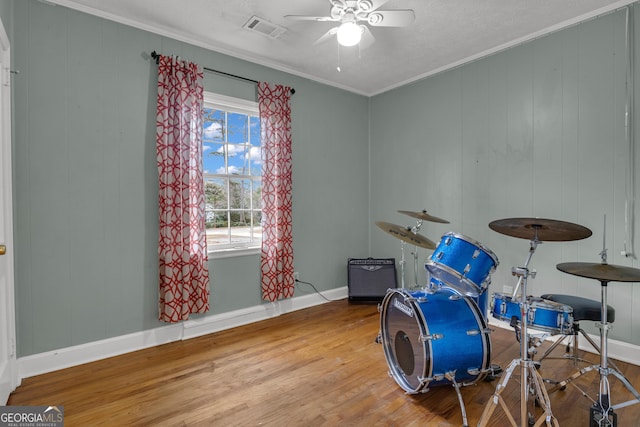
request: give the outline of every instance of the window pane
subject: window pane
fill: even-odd
[[[262,213],[259,211],[253,211],[252,217],[253,221],[253,225],[252,230],[253,238],[255,242],[261,242],[262,240],[262,222],[261,224],[262,217]]]
[[[220,227],[207,227],[206,231],[207,241],[207,245],[213,245],[228,244],[231,242],[230,233],[230,228],[225,225]],[[229,222],[226,220],[227,212],[215,212],[216,220],[217,222],[220,217],[226,217],[222,222],[226,224]]]
[[[251,209],[251,203],[250,199],[251,195],[251,191],[250,180],[246,179],[230,179],[229,184],[229,199],[229,204],[231,209]]]
[[[203,142],[211,142],[216,141],[220,142],[224,141],[225,123],[225,115],[224,111],[208,108],[204,108],[203,138]]]
[[[206,209],[210,210],[219,209],[227,209],[228,205],[227,183],[225,178],[207,178],[205,181],[205,199]]]
[[[230,211],[231,225],[231,243],[247,243],[251,242],[251,218],[250,211]]]
[[[252,183],[252,192],[253,204],[252,209],[256,210],[260,210],[262,208],[261,203],[262,188],[262,184],[261,180],[253,180]]]
[[[238,143],[242,144],[248,142],[248,119],[247,115],[236,113],[228,113],[228,130],[227,141],[231,143]]]
[[[258,117],[252,116],[250,119],[250,144],[251,146],[249,156],[251,175],[256,176],[261,176],[262,172],[261,147],[260,125],[260,121]]]
[[[250,148],[247,144],[237,145],[233,144],[229,144],[228,169],[228,173],[231,175],[249,175],[249,165],[248,161]]]
[[[217,143],[203,143],[203,170],[205,174],[226,174],[225,161],[225,145]]]

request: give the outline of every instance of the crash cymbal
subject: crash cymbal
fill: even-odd
[[[630,267],[620,266],[603,263],[568,262],[570,263],[562,263],[557,265],[557,269],[563,272],[583,277],[596,279],[601,281],[632,282],[640,282],[640,269]]]
[[[417,233],[413,233],[410,228],[400,226],[387,222],[377,221],[375,224],[385,232],[405,242],[428,249],[435,249],[436,245],[433,241]]]
[[[450,222],[448,221],[428,214],[426,210],[423,210],[419,212],[407,211],[402,210],[398,210],[398,212],[409,216],[415,218],[432,222],[444,223],[448,224]]]
[[[583,239],[592,235],[591,230],[578,224],[550,219],[534,218],[509,218],[490,222],[489,227],[495,231],[509,236],[533,240],[536,236],[539,241],[570,241]]]

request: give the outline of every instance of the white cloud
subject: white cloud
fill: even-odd
[[[249,152],[248,157],[249,155],[249,160],[253,162],[255,164],[261,164],[261,148],[259,147],[254,147],[252,146]]]
[[[222,131],[222,127],[220,123],[216,122],[211,122],[209,125],[204,128],[203,134],[205,139],[222,139],[223,136]]]

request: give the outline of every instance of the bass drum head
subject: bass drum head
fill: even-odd
[[[391,374],[399,385],[409,393],[426,392],[429,386],[452,385],[449,375],[457,382],[463,384],[473,383],[484,377],[488,371],[491,352],[491,344],[486,323],[476,303],[471,298],[461,295],[451,288],[441,288],[434,291],[423,290],[410,292],[403,289],[388,291],[381,306],[381,336],[385,355]]]
[[[426,342],[420,342],[419,337],[427,334],[419,315],[420,311],[414,302],[414,298],[406,290],[390,290],[385,297],[382,304],[381,319],[382,340],[386,359],[391,370],[391,374],[399,385],[406,391],[410,393],[417,393],[423,386],[423,379],[430,363],[430,355]]]

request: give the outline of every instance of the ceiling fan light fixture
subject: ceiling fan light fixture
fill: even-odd
[[[347,22],[340,25],[337,32],[337,39],[339,44],[346,47],[353,46],[359,43],[361,39],[363,30],[359,25],[354,22]]]

